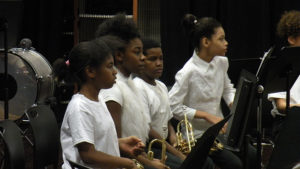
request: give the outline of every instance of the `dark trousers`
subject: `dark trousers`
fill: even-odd
[[[176,169],[180,168],[181,165],[183,161],[178,157],[168,152],[166,152],[167,158],[166,162],[164,163],[172,169]],[[214,169],[214,165],[213,161],[209,158],[208,157],[205,163],[202,168],[203,169]],[[154,153],[154,158],[161,159],[161,149],[156,148],[152,148],[152,150]],[[145,166],[145,169],[154,169],[151,167]]]
[[[252,145],[248,144],[247,145],[247,151],[244,150],[244,149],[239,152],[232,152],[226,149],[221,150],[213,153],[210,155],[209,155],[212,159],[215,164],[221,169],[255,169],[256,165],[256,150]],[[244,163],[242,160],[240,159],[244,159]]]

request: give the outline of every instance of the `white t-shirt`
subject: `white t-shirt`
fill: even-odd
[[[67,108],[63,121],[61,128],[61,135],[60,137],[63,154],[63,159],[64,163],[62,167],[64,169],[72,169],[66,159],[68,159],[87,166],[81,159],[76,145],[83,142],[86,142],[94,145],[96,150],[115,156],[120,156],[119,148],[118,139],[114,123],[112,118],[102,98],[100,96],[98,102],[90,100],[81,94],[77,93],[72,98]]]
[[[299,104],[300,102],[300,77],[299,75],[297,79],[290,90],[290,104]],[[275,117],[275,115],[285,116],[285,114],[281,114],[277,109],[275,101],[275,99],[280,99],[278,98],[285,99],[286,99],[286,92],[275,92],[277,93],[272,93],[268,94],[268,100],[272,101],[273,107],[273,109],[271,111],[272,116]]]
[[[145,99],[146,103],[148,106],[151,119],[151,126],[162,138],[166,138],[168,134],[168,122],[173,116],[172,112],[171,112],[169,100],[167,87],[161,82],[157,80],[155,80],[156,85],[152,85],[146,82],[137,76],[134,80],[134,81],[136,85]]]
[[[187,118],[189,119],[193,126],[195,138],[199,138],[212,124],[203,119],[194,119],[195,114],[197,110],[204,111],[208,113],[212,114],[216,116],[223,117],[221,109],[221,98],[223,97],[228,106],[234,100],[235,90],[228,76],[227,72],[229,64],[227,58],[222,56],[215,56],[210,63],[204,61],[194,52],[193,56],[190,58],[181,70],[176,73],[175,79],[176,81],[169,93],[171,107],[174,117],[180,120],[184,119],[184,114],[187,114]]]
[[[104,98],[105,102],[110,101],[114,101],[122,106],[121,119],[122,137],[135,136],[141,139],[145,145],[148,138],[150,127],[150,119],[148,111],[148,107],[145,105],[145,101],[141,100],[144,98],[139,94],[141,93],[136,87],[133,81],[132,75],[129,77],[125,77],[122,73],[118,71],[116,82],[112,88],[99,91],[101,92],[98,94]]]

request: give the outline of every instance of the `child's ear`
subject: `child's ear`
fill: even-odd
[[[205,47],[208,47],[210,43],[209,39],[207,37],[203,37],[201,40],[201,44]]]
[[[95,68],[88,66],[86,66],[85,69],[85,73],[88,78],[95,78],[96,74],[96,72]]]
[[[288,42],[292,47],[296,42],[296,40],[294,36],[289,36],[287,40],[288,40]]]
[[[122,63],[124,55],[123,52],[119,51],[116,51],[115,54],[115,59],[116,63]]]

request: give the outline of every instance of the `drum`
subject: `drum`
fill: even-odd
[[[44,104],[48,98],[53,96],[54,88],[54,82],[52,68],[48,61],[39,53],[33,50],[28,50],[21,48],[14,48],[9,50],[8,55],[8,83],[9,93],[8,97],[9,101],[9,119],[17,119],[23,115],[25,110],[35,104]],[[4,55],[3,51],[0,55],[0,74],[3,79],[4,75]],[[4,93],[2,90],[1,95],[0,107],[2,107],[0,111],[1,116],[0,119],[4,118]],[[3,87],[4,80],[1,85]]]

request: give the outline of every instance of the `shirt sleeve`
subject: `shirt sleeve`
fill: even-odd
[[[230,79],[229,78],[228,73],[227,73],[229,65],[228,60],[228,58],[226,57],[221,57],[223,58],[223,62],[222,64],[224,67],[225,76],[224,79],[224,86],[223,97],[227,105],[228,105],[234,101],[234,98],[236,90],[233,86],[233,84],[232,84]]]
[[[122,93],[119,87],[121,87],[117,84],[114,84],[112,88],[106,89],[102,89],[99,94],[103,99],[106,102],[110,101],[114,101],[122,106],[123,106],[123,100]]]
[[[196,109],[191,108],[185,105],[184,104],[184,100],[186,96],[188,93],[188,87],[189,79],[188,74],[183,74],[182,72],[178,72],[175,77],[175,83],[169,93],[170,103],[171,110],[174,116],[175,117],[179,120],[180,120],[184,119],[184,115],[186,114],[188,119],[190,120],[194,119],[195,113],[196,113]]]
[[[230,79],[229,78],[227,72],[225,75],[224,88],[223,97],[227,105],[228,105],[233,102],[236,90],[233,86],[233,84],[232,84]]]
[[[277,92],[275,93],[269,93],[268,96],[268,100],[270,101],[274,101],[276,99],[286,99],[286,92]]]
[[[72,111],[69,116],[68,121],[72,137],[73,144],[74,146],[78,144],[83,142],[87,142],[93,144],[94,144],[94,117],[86,111],[85,110],[80,108],[80,105],[76,105],[71,111]]]

